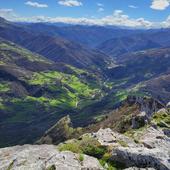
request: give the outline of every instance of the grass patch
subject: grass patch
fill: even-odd
[[[48,71],[50,72],[46,72],[34,73],[33,78],[30,80],[29,81],[30,84],[35,85],[53,84],[54,85],[56,83],[60,84],[62,86],[66,85],[70,87],[77,95],[85,97],[90,97],[97,93],[98,91],[98,89],[94,89],[86,82],[82,82],[79,78],[74,75],[67,74],[55,71]],[[54,86],[50,87],[54,89]]]
[[[91,156],[92,156],[98,159],[100,163],[105,169],[110,170],[115,170],[120,169],[125,166],[118,163],[113,160],[112,159],[112,154],[109,148],[105,146],[102,146],[96,139],[92,138],[87,135],[86,135],[77,140],[71,140],[66,142],[68,143],[60,144],[58,147],[60,151],[64,151],[68,150],[79,154],[79,160],[82,161],[84,160],[84,157],[81,155],[85,154]]]
[[[84,160],[84,155],[80,153],[79,156],[79,158],[78,158],[80,162],[83,162]]]
[[[132,138],[133,139],[135,143],[139,143],[139,139],[143,133],[144,131],[148,126],[149,125],[145,125],[145,126],[138,129],[130,129],[123,134],[126,135],[128,137]]]
[[[98,115],[94,117],[94,119],[96,123],[99,122],[100,122],[106,119],[107,115]]]
[[[3,100],[0,96],[0,110],[4,110],[5,109],[5,105],[3,104]]]
[[[70,65],[66,65],[77,74],[83,74],[87,73],[87,71],[80,69],[77,68]]]
[[[22,122],[22,121],[26,122],[30,121],[34,119],[40,114],[51,112],[55,112],[53,111],[59,112],[65,110],[65,111],[68,110],[72,109],[75,105],[75,102],[71,97],[66,94],[65,96],[63,92],[63,94],[61,94],[56,98],[48,98],[43,96],[41,97],[36,97],[28,96],[24,98],[13,98],[9,100],[6,104],[1,101],[0,102],[0,108],[4,109],[7,104],[9,106],[5,108],[9,113],[13,113],[14,110],[15,112],[15,113],[10,115],[13,115],[7,119],[7,121],[12,122]]]
[[[104,146],[103,148],[98,141],[93,138],[92,138],[88,136],[83,136],[82,139],[78,140],[71,140],[66,143],[59,145],[59,149],[60,151],[64,151],[68,150],[73,152],[76,153],[81,153],[96,157],[100,158],[101,157],[102,157],[106,150]]]
[[[0,60],[0,65],[5,65],[5,62],[1,61]]]
[[[29,51],[18,46],[13,44],[7,43],[9,44],[5,43],[0,43],[0,48],[2,56],[5,60],[6,61],[10,61],[11,59],[16,60],[15,55],[13,58],[13,55],[9,52],[13,52],[17,53],[18,57],[16,58],[26,58],[28,60],[33,62],[36,61],[47,63],[49,63],[49,61],[41,56],[41,57],[36,54],[34,55]]]
[[[76,143],[69,143],[61,144],[63,145],[59,146],[59,150],[62,151],[70,151],[76,153],[82,153],[82,151],[80,147],[79,143],[75,142]]]
[[[169,111],[168,113],[161,111],[163,112],[155,113],[152,120],[152,121],[158,125],[158,126],[163,128],[164,127],[170,127],[170,115]]]
[[[123,169],[126,167],[124,165],[120,163],[113,160],[112,157],[111,153],[107,152],[108,153],[105,153],[101,159],[99,159],[100,164],[107,170],[118,170]]]
[[[14,164],[14,161],[12,161],[8,167],[7,170],[11,170]]]
[[[10,89],[10,87],[8,83],[2,82],[0,84],[0,93],[8,92]]]
[[[118,142],[121,146],[126,147],[128,147],[128,145],[125,141],[121,140],[118,140]]]
[[[84,80],[82,80],[75,75],[71,74],[73,75],[63,73],[56,71],[48,71],[50,72],[46,72],[34,73],[33,78],[30,80],[29,81],[30,84],[35,85],[47,86],[51,92],[61,93],[56,97],[55,98],[60,101],[58,102],[53,100],[51,103],[52,105],[62,104],[59,102],[67,103],[69,106],[77,108],[81,108],[88,105],[92,103],[94,99],[98,100],[103,94],[101,92],[99,87],[91,87],[94,86]]]
[[[119,102],[123,101],[127,99],[128,93],[126,90],[121,90],[117,92],[115,96],[117,101],[118,102]]]
[[[55,165],[51,165],[51,166],[46,169],[48,170],[56,170],[56,169]]]
[[[38,113],[44,110],[42,113],[45,111],[43,104],[37,102],[26,98],[25,99],[17,98],[12,98],[14,99],[9,99],[11,100],[4,105],[8,105],[8,107],[6,107],[6,111],[9,113],[13,113],[15,114],[10,114],[13,115],[6,120],[8,122],[27,122],[33,120],[36,116],[37,118]],[[14,112],[15,110],[15,113]]]

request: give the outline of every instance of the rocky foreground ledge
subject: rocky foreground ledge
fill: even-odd
[[[127,166],[125,167],[130,167],[129,170],[146,168],[145,169],[151,168],[157,170],[170,170],[170,138],[164,134],[164,132],[156,127],[149,127],[141,131],[139,131],[137,135],[138,135],[138,141],[135,142],[130,138],[121,134],[114,132],[110,129],[101,129],[96,133],[92,134],[102,145],[109,146],[113,148],[112,151],[112,158],[113,160],[121,162]],[[134,167],[139,167],[137,168]]]
[[[97,159],[89,156],[85,155],[81,158],[81,155],[73,153],[69,151],[60,152],[58,151],[56,146],[52,145],[25,145],[21,146],[18,146],[0,149],[0,170],[103,170],[102,166],[100,164]]]
[[[104,127],[92,132],[85,133],[77,138],[72,138],[56,145],[27,145],[4,148],[0,149],[0,170],[122,170],[120,169],[129,170],[170,170],[170,111],[169,105],[167,108],[163,108],[152,114],[146,123],[144,124],[145,116],[140,117],[139,113],[135,122],[142,126],[136,126],[139,128],[133,128],[133,123],[130,122],[131,128],[127,128],[124,133],[119,133],[112,128]],[[66,127],[66,131],[70,130],[69,123],[70,122],[68,116],[55,126],[58,130],[58,125]],[[61,131],[56,131],[55,128],[52,128],[53,135],[61,138]],[[126,127],[126,120],[125,123],[121,125]],[[67,124],[61,123],[65,120]],[[60,136],[56,135],[60,133]]]
[[[165,134],[162,130],[151,126],[137,133],[139,141],[137,143],[131,138],[113,131],[109,128],[105,129],[101,129],[95,133],[85,134],[85,135],[95,139],[103,146],[107,146],[112,149],[112,159],[121,162],[126,166],[124,169],[131,170],[141,170],[145,169],[154,170],[170,170],[170,142],[169,133],[165,135]],[[25,145],[21,146],[17,146],[6,148],[0,149],[0,170],[100,170],[109,169],[106,167],[102,167],[97,159],[93,157],[85,155],[78,154],[68,151],[59,151],[55,145]],[[67,142],[76,142],[71,140]]]

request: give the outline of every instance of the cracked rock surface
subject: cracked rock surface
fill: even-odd
[[[128,168],[129,166],[129,170],[133,169],[135,170],[144,168],[145,169],[152,168],[150,169],[163,170],[169,170],[170,168],[170,138],[160,129],[150,126],[144,130],[139,139],[138,144],[136,143],[130,138],[121,134],[114,132],[110,129],[101,129],[96,133],[92,134],[92,136],[98,140],[101,144],[107,146],[111,146],[113,147],[112,156],[114,160],[124,163]]]
[[[18,146],[0,149],[0,170],[9,170],[7,169],[14,170],[51,170],[52,168],[58,170],[101,170],[103,169],[96,158],[91,157],[86,155],[83,156],[83,160],[79,161],[79,154],[75,154],[69,151],[61,152],[58,151],[54,145],[25,145],[21,146]]]

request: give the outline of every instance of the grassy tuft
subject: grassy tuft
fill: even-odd
[[[0,84],[0,93],[7,92],[10,90],[9,84],[4,82],[3,82],[1,83]]]

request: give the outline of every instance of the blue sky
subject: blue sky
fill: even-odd
[[[94,24],[103,24],[130,26],[135,26],[140,27],[144,26],[145,27],[162,26],[162,24],[169,26],[170,18],[170,0],[0,0],[0,16],[4,17],[7,19],[17,21],[15,20],[22,21],[30,21],[37,22],[41,17],[41,21],[45,21],[56,22],[60,21],[69,22],[78,22],[92,24],[94,21]]]

